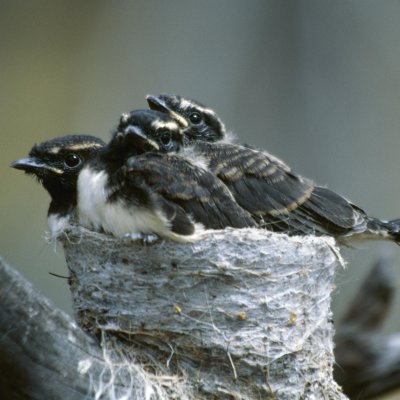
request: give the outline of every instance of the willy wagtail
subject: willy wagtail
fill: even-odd
[[[157,97],[147,96],[150,108],[163,112],[175,119],[180,125],[184,138],[181,142],[186,148],[190,148],[191,158],[195,154],[206,161],[208,169],[216,175],[228,187],[238,204],[252,215],[260,225],[270,230],[292,234],[300,234],[331,235],[343,242],[358,239],[386,239],[400,242],[400,220],[384,221],[369,216],[361,209],[343,197],[326,188],[318,186],[294,172],[282,161],[266,152],[232,143],[227,137],[225,126],[213,110],[194,101],[175,95],[164,94]],[[119,129],[125,129],[131,121],[126,117],[126,124]]]
[[[238,206],[225,186],[209,172],[191,164],[185,159],[172,155],[163,155],[153,152],[142,154],[144,150],[159,150],[156,142],[145,138],[132,140],[132,135],[116,133],[107,145],[99,139],[89,136],[65,136],[44,142],[33,147],[28,158],[15,161],[11,166],[36,176],[49,193],[52,199],[48,215],[49,226],[53,237],[59,235],[71,221],[76,221],[88,228],[109,233],[117,236],[132,235],[136,238],[145,238],[145,234],[153,234],[179,241],[190,241],[196,239],[203,228],[212,228],[221,229],[227,226],[240,227],[256,226],[249,213]],[[160,112],[162,117],[177,125],[175,121]],[[156,113],[147,109],[146,112]]]
[[[19,159],[11,164],[12,167],[24,171],[28,174],[35,176],[48,192],[51,198],[51,202],[48,212],[48,224],[50,229],[51,237],[55,239],[76,217],[77,195],[76,184],[78,175],[84,164],[89,158],[93,157],[96,152],[106,144],[102,140],[92,136],[82,135],[66,135],[34,145],[27,158]]]

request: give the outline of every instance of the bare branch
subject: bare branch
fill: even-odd
[[[400,333],[386,335],[380,329],[389,311],[395,292],[395,280],[391,267],[386,259],[381,259],[375,265],[361,286],[342,321],[338,328],[335,338],[336,347],[335,354],[337,364],[335,370],[335,378],[343,387],[347,395],[355,399],[367,399],[383,394],[400,386]]]

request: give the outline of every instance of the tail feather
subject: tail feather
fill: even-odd
[[[400,219],[396,219],[388,221],[384,221],[374,218],[369,218],[367,225],[367,230],[372,234],[383,239],[390,239],[400,245]]]

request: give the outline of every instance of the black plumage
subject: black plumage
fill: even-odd
[[[229,189],[240,206],[250,212],[260,225],[270,230],[292,234],[302,234],[331,235],[342,241],[359,238],[386,238],[400,242],[400,226],[398,220],[386,222],[369,216],[361,209],[343,197],[326,188],[315,185],[309,180],[293,172],[284,162],[264,151],[234,143],[229,138],[224,125],[214,111],[197,102],[174,95],[163,94],[157,97],[148,95],[147,99],[150,107],[168,115],[179,123],[183,137],[181,145],[192,149],[189,151],[206,160],[207,168],[217,176]]]
[[[178,155],[170,154],[160,154],[164,148],[168,150],[163,153],[171,152],[179,149],[180,145],[179,141],[171,140],[173,135],[182,136],[178,124],[164,114],[150,110],[137,110],[131,114],[130,124],[123,130],[118,129],[110,143],[119,142],[119,150],[114,145],[114,150],[120,157],[123,151],[133,154],[115,176],[115,186],[124,190],[124,186],[129,190],[138,186],[145,187],[154,195],[161,196],[164,206],[182,210],[187,217],[209,229],[222,229],[228,226],[238,228],[256,226],[255,222],[247,211],[243,210],[236,202],[230,192],[223,183],[207,170]],[[177,233],[184,234],[182,230],[188,222],[181,219],[176,221],[171,221],[171,229]],[[122,116],[120,126],[126,122]],[[124,194],[125,197],[132,198],[132,194]],[[180,214],[175,210],[176,215]]]
[[[193,220],[202,223],[206,228],[215,229],[222,229],[229,226],[237,228],[250,227],[256,225],[249,213],[240,208],[227,188],[209,172],[192,164],[183,158],[178,156],[153,153],[149,153],[129,158],[125,167],[121,170],[120,179],[129,182],[128,187],[136,187],[139,181],[143,182],[151,191],[160,195],[166,204],[181,207],[187,216],[193,216]],[[179,221],[172,223],[172,230],[179,228]],[[179,229],[185,229],[184,225]]]
[[[128,133],[115,133],[107,145],[101,140],[91,136],[77,135],[64,136],[47,141],[33,147],[28,158],[15,161],[11,166],[36,176],[51,196],[48,220],[53,237],[57,236],[72,222],[78,222],[85,227],[119,236],[131,235],[144,238],[148,234],[153,234],[179,241],[190,241],[198,238],[198,234],[205,228],[221,229],[229,226],[238,228],[255,226],[255,222],[247,211],[240,208],[227,188],[211,173],[174,154],[160,154],[151,150],[158,150],[157,142],[145,136],[139,137],[140,127],[129,127]],[[171,129],[178,124],[160,112],[161,119],[167,119]],[[143,110],[140,114],[155,113],[155,111]]]
[[[48,212],[48,221],[52,236],[54,237],[58,235],[72,219],[76,219],[76,213],[77,195],[76,184],[77,178],[85,162],[95,154],[105,144],[102,140],[92,136],[86,135],[66,135],[34,145],[29,154],[28,158],[21,159],[16,161],[11,164],[12,167],[24,171],[28,174],[35,176],[48,192],[51,197],[51,201]]]

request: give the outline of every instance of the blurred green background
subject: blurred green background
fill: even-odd
[[[145,107],[145,95],[149,93],[174,92],[203,102],[216,109],[227,125],[243,141],[266,149],[282,158],[298,172],[345,195],[373,215],[388,218],[400,217],[400,101],[400,1],[353,1],[212,0],[130,1],[14,1],[0,0],[0,65],[1,161],[0,254],[64,310],[72,312],[66,280],[48,274],[68,275],[62,252],[42,239],[47,228],[46,217],[49,200],[47,193],[32,179],[9,167],[10,162],[26,155],[33,144],[66,133],[95,134],[107,140],[122,111]],[[392,244],[372,243],[345,252],[349,268],[338,272],[335,299],[335,316],[339,315],[374,261],[383,254],[389,254],[400,279],[400,249]],[[391,331],[399,330],[400,307],[398,299],[386,328]]]

